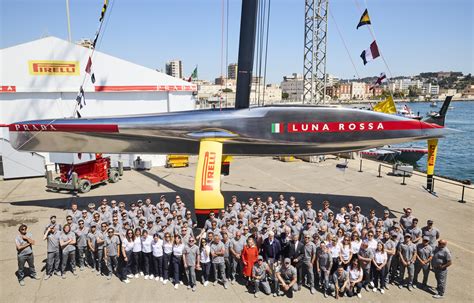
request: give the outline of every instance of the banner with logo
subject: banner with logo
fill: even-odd
[[[434,171],[436,159],[437,149],[438,143],[438,139],[432,139],[428,140],[428,149],[427,170],[427,188],[430,192],[433,191],[434,187],[433,180]]]
[[[224,209],[224,198],[221,193],[220,189],[221,167],[223,143],[210,140],[202,140],[200,144],[200,148],[197,168],[195,180],[195,206],[196,214],[208,214],[210,210]]]
[[[42,75],[55,76],[75,76],[79,75],[79,61],[70,61],[48,60],[29,60],[28,62],[30,75],[38,76]]]

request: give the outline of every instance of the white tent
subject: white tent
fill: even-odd
[[[198,88],[193,84],[156,71],[97,51],[93,52],[90,75],[85,72],[92,50],[55,37],[48,37],[0,50],[0,125],[24,120],[72,117],[76,104],[75,100],[82,83],[86,104],[80,111],[81,117],[105,116],[151,113],[190,110],[195,109],[195,101],[193,93]],[[140,155],[142,160],[151,160],[153,166],[164,165],[165,156]],[[15,158],[15,152],[6,155],[6,151],[0,150],[2,158]],[[9,139],[7,128],[2,128],[0,139]],[[130,162],[138,155],[132,155],[124,160]],[[95,83],[91,83],[91,72],[95,77]],[[44,168],[29,170],[44,172]],[[8,172],[4,170],[4,176],[8,179]],[[50,162],[46,153],[46,162]]]

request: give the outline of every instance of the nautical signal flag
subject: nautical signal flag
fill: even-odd
[[[107,8],[108,4],[108,0],[104,0],[104,3],[102,8],[101,15],[99,21],[101,22],[104,18]]]
[[[388,96],[387,99],[376,104],[373,108],[374,111],[379,112],[390,114],[395,114],[396,112],[396,107],[394,102],[392,96]]]
[[[379,77],[378,77],[376,81],[369,89],[369,90],[373,90],[377,85],[381,85],[386,79],[386,77],[385,73],[381,73]]]
[[[371,43],[371,44],[369,48],[363,51],[360,56],[362,58],[364,65],[380,56],[379,50],[377,44],[375,40]]]
[[[367,8],[363,13],[357,26],[357,29],[362,26],[365,25],[371,24],[371,23]]]
[[[86,73],[89,73],[90,75],[91,71],[92,61],[90,56],[89,56],[87,64],[85,69]]]

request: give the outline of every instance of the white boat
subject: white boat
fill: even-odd
[[[438,102],[434,101],[430,103],[430,107],[437,107],[437,103]]]

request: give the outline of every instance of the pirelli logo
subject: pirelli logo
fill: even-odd
[[[62,76],[76,76],[80,74],[79,70],[80,68],[78,61],[69,61],[47,60],[28,60],[29,70],[30,75],[39,75]]]
[[[216,154],[215,152],[205,152],[204,159],[204,165],[202,173],[201,186],[201,190],[204,191],[213,191],[214,189],[215,170]]]

